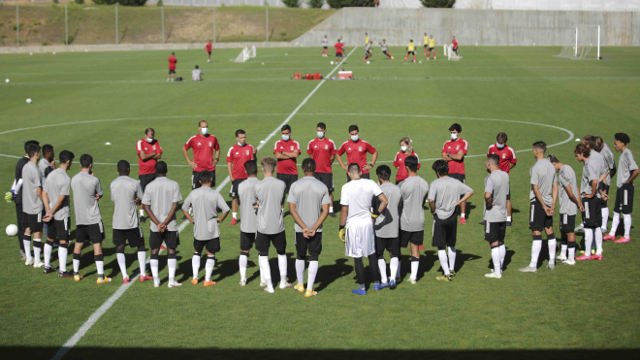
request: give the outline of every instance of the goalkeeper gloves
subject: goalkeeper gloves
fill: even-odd
[[[346,230],[344,226],[340,226],[339,229],[339,238],[343,243],[345,242]]]
[[[8,203],[12,202],[15,198],[15,194],[14,190],[12,190],[7,192],[6,191],[4,198],[7,203]]]

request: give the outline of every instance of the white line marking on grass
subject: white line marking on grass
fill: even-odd
[[[109,297],[95,312],[91,314],[89,318],[76,332],[72,337],[68,339],[65,343],[52,358],[52,360],[59,360],[81,340],[81,339],[95,324],[114,304],[138,278],[139,274],[132,278],[130,283],[121,285],[116,292]],[[328,77],[338,69],[342,64],[358,47],[354,47],[352,51],[345,57],[343,61],[334,67],[333,69],[302,101],[275,130],[270,133],[257,148],[259,150],[277,133],[282,126],[288,123],[326,81],[326,77]],[[231,181],[228,175],[215,190],[219,191]],[[182,232],[190,222],[186,220],[179,225],[178,232]]]

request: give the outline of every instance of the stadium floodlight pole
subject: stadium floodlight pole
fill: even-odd
[[[19,31],[20,31],[19,12],[19,5],[16,5],[16,42],[19,46],[20,42],[20,36]]]
[[[270,41],[269,40],[269,17],[268,4],[269,3],[265,2],[266,6],[265,5],[265,10],[266,28],[266,42]]]
[[[119,43],[119,39],[118,20],[118,3],[116,3],[115,6],[115,44],[117,44]]]
[[[164,45],[165,41],[165,23],[164,12],[164,8],[163,6],[160,8],[161,12],[161,18],[162,42]]]
[[[597,27],[597,60],[599,60],[601,59],[600,54],[600,43],[601,27],[599,24]]]
[[[575,32],[575,41],[574,56],[577,57],[578,55],[578,38],[579,34],[578,32],[578,28],[576,25]]]
[[[69,46],[68,45],[69,43],[68,40],[68,5],[65,5],[65,41],[65,45]]]

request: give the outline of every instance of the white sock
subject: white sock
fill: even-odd
[[[555,264],[556,248],[557,242],[555,238],[551,238],[553,239],[548,239],[548,246],[549,260],[549,264]]]
[[[631,214],[623,214],[624,226],[624,237],[629,238],[630,238],[630,232],[632,223],[631,220]]]
[[[50,266],[51,257],[52,253],[52,248],[53,248],[50,242],[46,241],[45,240],[44,247],[44,262],[45,268],[49,268]]]
[[[507,222],[508,222],[512,221],[512,217],[511,216],[507,216]]]
[[[211,257],[207,256],[207,259],[205,265],[205,281],[211,281],[211,276],[213,272],[215,264],[215,257]]]
[[[66,264],[67,260],[68,250],[67,248],[63,246],[59,246],[58,251],[59,268],[59,272],[66,272]]]
[[[286,283],[287,281],[287,259],[286,255],[280,255],[279,253],[278,258],[278,265],[281,279],[281,283]]]
[[[128,274],[127,273],[126,258],[124,253],[116,253],[117,260],[123,279],[129,278]]]
[[[329,212],[332,213],[334,212],[333,206],[330,206],[329,208]]]
[[[73,268],[74,274],[78,274],[79,273],[80,261],[79,259],[75,259],[74,257],[73,262]]]
[[[195,279],[199,278],[198,277],[199,270],[201,261],[201,256],[199,255],[193,255],[192,260],[192,277]]]
[[[562,257],[566,258],[567,251],[568,245],[566,244],[561,244],[560,255],[560,257]]]
[[[311,260],[313,261],[309,261],[308,271],[307,286],[307,290],[313,290],[313,287],[318,270],[318,266],[319,264],[317,260]]]
[[[142,276],[146,275],[146,252],[144,251],[138,251],[137,254],[139,265],[140,272],[140,276]]]
[[[450,275],[449,264],[446,250],[438,250],[438,256],[440,263],[441,267],[443,270],[445,276],[446,276]],[[413,261],[412,263],[412,277],[413,275]]]
[[[500,254],[499,247],[492,247],[491,250],[491,255],[494,269],[494,273],[501,274]]]
[[[542,240],[533,240],[532,243],[531,258],[530,267],[537,267],[538,260],[539,254],[541,250],[542,245]]]
[[[498,247],[500,256],[500,263],[501,271],[504,266],[504,263],[506,255],[506,248],[504,244],[503,244]]]
[[[97,260],[95,261],[96,267],[96,269],[98,277],[104,277],[104,261],[102,260]]]
[[[575,260],[575,247],[572,247],[568,248],[568,260],[572,261]]]
[[[139,209],[139,215],[140,217],[144,216],[144,210],[143,209]]]
[[[602,255],[602,251],[603,247],[602,246],[603,240],[602,229],[600,228],[596,228],[595,230],[594,228],[595,235],[596,251],[596,255]]]
[[[606,207],[601,208],[602,223],[601,230],[602,228],[602,233],[605,233],[607,229],[607,225],[608,221],[609,211],[608,207],[604,206]]]
[[[594,234],[593,233],[593,229],[585,228],[584,232],[585,248],[585,255],[591,256],[591,252],[593,239]]]
[[[619,225],[620,219],[620,213],[614,211],[613,216],[611,228],[609,235],[614,236],[615,236],[615,234]]]
[[[461,213],[460,217],[463,218],[467,217],[466,216],[466,214],[465,213]]]
[[[399,259],[396,257],[391,257],[390,262],[390,279],[394,281],[397,277],[398,270],[399,266]]]
[[[447,247],[448,252],[449,266],[449,270],[451,271],[455,271],[456,251],[457,250],[453,247]]]
[[[233,219],[237,219],[237,212],[232,212],[232,217]]]
[[[381,279],[381,283],[386,284],[388,281],[386,269],[386,263],[384,259],[385,258],[381,258],[379,259],[378,260],[378,265]]]
[[[24,250],[27,261],[31,260],[32,258],[30,246],[31,247],[30,235],[28,239],[24,239],[23,237],[23,242]],[[26,235],[25,236],[26,238]]]
[[[267,285],[268,287],[272,287],[271,278],[271,271],[268,256],[259,256],[259,265],[261,277]]]
[[[167,262],[168,266],[169,279],[169,283],[174,283],[175,281],[175,277],[177,261],[176,258],[169,258]]]
[[[417,280],[417,275],[419,267],[419,261],[411,261],[411,271],[410,278],[414,280],[414,281]],[[447,266],[446,264],[445,266]]]
[[[296,259],[295,264],[297,280],[298,285],[299,284],[304,285],[304,278],[305,264],[305,260]]]
[[[246,280],[246,275],[248,259],[247,255],[241,254],[238,261],[239,263],[239,268],[241,279],[242,280]]]
[[[34,263],[36,263],[40,261],[40,256],[42,248],[42,243],[41,239],[33,239],[34,244],[33,248],[34,256]]]
[[[160,281],[159,277],[158,264],[158,259],[150,259],[150,266],[152,275],[155,283],[159,283]]]

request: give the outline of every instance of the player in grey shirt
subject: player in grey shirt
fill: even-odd
[[[400,253],[400,243],[399,236],[400,222],[399,220],[402,207],[402,194],[400,188],[396,185],[390,182],[391,174],[390,166],[382,165],[376,169],[376,174],[378,178],[378,183],[388,201],[388,205],[385,209],[375,220],[374,226],[376,243],[375,247],[381,281],[379,285],[374,284],[375,291],[389,286],[392,290],[396,288],[396,279],[398,272]],[[385,248],[390,254],[390,276],[387,278],[387,265],[384,258],[384,254]],[[372,208],[377,209],[379,205],[376,197]]]
[[[556,238],[553,229],[553,216],[556,204],[558,192],[558,187],[555,168],[545,156],[546,148],[546,143],[542,141],[538,141],[533,144],[533,154],[536,162],[530,169],[530,217],[529,226],[532,232],[532,247],[530,264],[526,267],[518,269],[522,272],[537,272],[537,268],[539,256],[542,246],[542,229],[546,233],[548,241],[548,249],[549,257],[548,268],[552,270],[555,268]]]
[[[607,203],[612,175],[613,177],[616,172],[616,167],[614,154],[608,146],[600,136],[595,136],[595,150],[602,155],[603,159],[608,170],[607,175],[604,181],[600,186],[601,187],[602,195],[607,195],[601,197],[601,204],[602,224],[601,226],[603,234],[606,233],[609,214],[609,211]]]
[[[167,263],[169,275],[168,288],[177,287],[183,285],[175,280],[175,276],[177,264],[176,253],[176,248],[178,244],[178,227],[175,216],[179,203],[182,199],[178,183],[167,178],[166,175],[168,170],[167,165],[164,161],[158,161],[156,165],[156,170],[157,178],[147,185],[143,195],[142,204],[151,221],[150,228],[151,232],[149,242],[151,248],[150,265],[154,282],[154,287],[160,287],[160,279],[158,273],[158,254],[163,240],[167,246],[168,259]]]
[[[318,294],[313,288],[318,268],[318,258],[322,249],[322,225],[329,213],[329,206],[331,202],[327,186],[321,181],[315,178],[314,173],[316,169],[316,162],[310,158],[305,158],[302,163],[303,177],[292,184],[288,196],[289,209],[295,222],[296,244],[297,256],[295,264],[297,278],[296,291],[305,292],[305,297],[310,297]],[[304,273],[307,254],[309,254],[309,266],[306,293],[304,286]]]
[[[625,133],[616,133],[614,136],[614,148],[621,153],[619,160],[619,170],[616,183],[617,187],[614,209],[614,213],[611,230],[604,239],[607,240],[614,240],[616,231],[620,221],[620,213],[623,213],[624,227],[624,235],[614,242],[619,243],[626,243],[630,242],[630,233],[632,221],[631,215],[633,207],[634,190],[634,186],[633,182],[638,175],[640,171],[631,151],[627,146],[630,141],[629,136]]]
[[[401,247],[405,247],[411,242],[411,268],[410,283],[415,285],[417,278],[420,254],[419,248],[423,244],[424,236],[424,206],[429,188],[428,182],[417,175],[419,161],[416,156],[409,156],[405,158],[405,165],[408,172],[408,176],[400,185],[403,204],[403,210],[400,216],[400,243]]]
[[[592,154],[598,154],[595,150],[591,151],[585,144],[578,144],[574,151],[576,159],[584,164],[581,180],[580,191],[584,208],[583,217],[585,240],[585,253],[575,260],[602,260],[602,242],[603,240],[601,228],[601,203],[598,197],[598,185],[600,178],[599,174],[602,170],[600,162],[595,160],[599,158],[592,158]],[[594,238],[596,245],[596,254],[592,256],[591,251]]]
[[[119,176],[110,183],[110,195],[114,205],[114,209],[112,222],[113,234],[113,241],[116,248],[116,255],[118,264],[125,284],[129,283],[130,279],[127,273],[126,259],[124,251],[128,240],[130,247],[137,247],[137,256],[140,270],[140,274],[139,278],[141,282],[153,279],[146,272],[146,252],[143,233],[139,223],[139,219],[136,213],[136,208],[141,202],[143,195],[143,191],[140,182],[130,177],[130,165],[128,161],[124,160],[120,160],[117,165],[117,169]]]
[[[71,180],[67,173],[70,169],[74,154],[64,149],[59,155],[60,164],[58,168],[52,171],[45,180],[43,197],[45,209],[45,215],[43,220],[48,223],[48,227],[47,240],[44,245],[45,274],[56,270],[50,266],[50,262],[54,240],[57,239],[59,243],[58,249],[59,271],[59,277],[71,277],[73,274],[66,271],[66,265],[68,250],[68,243],[70,239],[70,209],[69,204],[70,186]]]
[[[39,268],[44,265],[40,260],[40,256],[42,248],[42,232],[43,228],[42,215],[43,210],[42,187],[42,178],[36,164],[40,156],[40,146],[36,144],[29,144],[27,147],[27,154],[29,160],[22,169],[22,186],[21,190],[22,198],[22,208],[26,222],[25,230],[23,236],[23,244],[26,257],[25,266],[33,265],[34,268]],[[32,258],[30,250],[31,244],[31,239],[33,239],[33,256]]]
[[[241,220],[240,225],[240,248],[241,250],[239,258],[240,285],[245,287],[247,279],[246,275],[249,251],[252,247],[255,241],[257,229],[257,211],[255,187],[260,181],[257,177],[258,168],[256,160],[249,160],[243,165],[249,177],[238,185],[238,196]],[[266,286],[266,284],[262,278],[260,282]]]
[[[200,187],[192,191],[185,200],[182,207],[182,211],[187,219],[194,225],[193,229],[194,239],[194,253],[192,259],[192,284],[197,286],[202,250],[206,247],[207,257],[205,265],[205,277],[204,286],[207,287],[217,284],[211,278],[215,264],[215,254],[220,251],[220,240],[219,223],[223,222],[227,215],[230,209],[219,192],[211,188],[212,182],[212,175],[204,171],[199,178]],[[189,213],[189,207],[192,207],[193,213],[193,218]],[[217,212],[221,213],[220,217]]]
[[[105,283],[111,282],[111,278],[104,276],[104,265],[102,245],[104,238],[104,229],[100,212],[98,201],[103,195],[103,191],[98,178],[92,174],[93,168],[93,159],[91,155],[87,154],[82,154],[79,160],[82,170],[71,179],[71,186],[73,193],[73,201],[76,224],[76,242],[74,246],[73,260],[74,280],[79,282],[82,277],[79,273],[81,254],[82,248],[85,241],[90,241],[93,246],[94,259],[96,266],[98,278],[96,282],[99,285]]]
[[[489,174],[485,179],[484,197],[485,203],[485,210],[484,214],[485,226],[485,240],[489,242],[491,249],[491,256],[494,270],[490,273],[485,274],[485,277],[500,279],[502,276],[502,270],[506,253],[506,248],[504,244],[507,218],[507,196],[509,193],[509,175],[505,172],[499,169],[500,157],[496,154],[490,154],[485,162],[485,166]]]
[[[428,195],[429,207],[434,218],[432,228],[432,246],[438,247],[438,256],[443,272],[443,276],[437,276],[436,279],[442,281],[451,281],[455,275],[455,271],[457,228],[457,214],[456,209],[469,198],[473,195],[473,190],[467,185],[455,178],[448,176],[449,167],[447,161],[443,160],[438,160],[431,166],[438,178],[432,182]]]
[[[273,177],[276,165],[276,159],[271,157],[266,157],[261,160],[261,165],[264,175],[264,179],[255,185],[255,201],[258,205],[257,220],[256,248],[259,252],[259,260],[260,274],[266,285],[265,290],[270,293],[274,293],[273,285],[271,281],[271,272],[268,260],[268,252],[270,243],[273,243],[278,255],[278,265],[280,273],[280,288],[284,289],[291,286],[287,281],[286,235],[285,235],[283,219],[283,211],[281,205],[284,198],[285,183],[282,181]]]
[[[574,170],[568,165],[561,163],[554,155],[549,155],[549,159],[552,163],[558,172],[559,196],[559,202],[561,241],[561,250],[558,259],[564,264],[571,265],[575,265],[575,253],[576,247],[575,230],[575,220],[578,208],[582,213],[584,210],[583,206],[579,199],[579,194]]]

